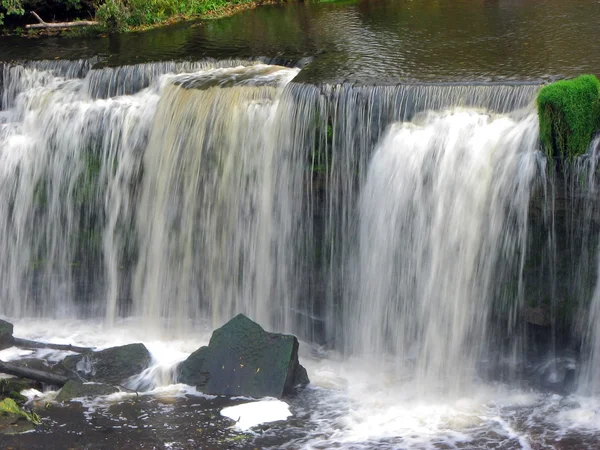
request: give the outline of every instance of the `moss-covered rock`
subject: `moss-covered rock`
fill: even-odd
[[[0,320],[0,350],[11,347],[13,344],[13,324],[3,320]]]
[[[151,356],[146,347],[140,343],[110,348],[97,352],[89,352],[79,355],[72,355],[65,358],[61,365],[65,371],[74,373],[80,378],[87,381],[92,381],[114,385],[119,385],[127,379],[140,373],[147,368],[151,360]]]
[[[74,381],[68,381],[59,392],[56,398],[56,402],[64,402],[69,401],[75,398],[88,397],[94,397],[103,395],[107,395],[118,392],[118,389],[112,386],[100,383],[82,383]]]
[[[20,408],[12,398],[6,398],[0,402],[0,434],[16,434],[32,430],[34,426],[41,424],[41,420],[37,414],[33,412],[29,413]]]
[[[26,400],[26,398],[20,394],[21,391],[34,388],[42,388],[38,382],[31,380],[19,378],[5,378],[0,380],[0,398],[11,398],[18,403],[24,403]]]
[[[592,136],[600,127],[600,82],[594,75],[583,75],[575,79],[558,81],[541,88],[537,99],[540,128],[540,138],[549,157],[559,157],[563,159],[571,159],[586,152]]]
[[[193,353],[179,365],[177,371],[178,381],[195,386],[201,391],[209,394],[240,395],[255,397],[269,396],[278,398],[293,391],[295,385],[305,385],[309,383],[308,376],[298,360],[298,342],[295,336],[266,332],[262,327],[245,316],[240,314],[213,333],[208,347],[202,347]]]

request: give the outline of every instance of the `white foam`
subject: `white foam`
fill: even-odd
[[[285,420],[292,415],[288,404],[282,401],[274,399],[264,399],[264,400],[242,404],[225,408],[221,410],[221,415],[230,418],[237,423],[233,426],[240,431],[246,431],[256,426],[266,423]]]
[[[172,385],[174,381],[174,367],[196,349],[208,343],[210,332],[202,323],[195,326],[198,331],[188,339],[173,339],[168,330],[161,332],[149,330],[139,318],[121,319],[112,326],[105,326],[102,322],[95,320],[62,320],[26,318],[22,319],[10,320],[14,325],[14,335],[22,338],[57,344],[91,347],[97,350],[139,342],[144,344],[152,356],[152,365],[141,374],[129,380],[127,386],[135,390],[150,391],[156,388]],[[13,347],[0,352],[0,360],[8,361],[31,357],[44,359],[55,362],[75,352],[46,349],[24,350]]]
[[[31,350],[26,350],[15,347],[11,347],[0,351],[0,360],[5,361],[11,361],[20,359],[31,356],[34,352]]]

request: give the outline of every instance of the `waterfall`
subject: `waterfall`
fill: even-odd
[[[185,80],[177,80],[183,85],[194,84],[194,90],[171,84],[162,94],[144,159],[144,177],[136,220],[141,245],[134,287],[134,308],[142,317],[176,317],[180,322],[191,317],[211,317],[219,325],[240,311],[277,329],[291,327],[286,312],[290,310],[292,300],[289,293],[293,284],[285,272],[291,265],[291,256],[284,253],[293,249],[293,223],[298,214],[294,209],[298,204],[287,184],[294,179],[292,172],[280,173],[288,154],[279,144],[279,133],[285,133],[286,121],[289,116],[280,104],[283,88],[296,74],[297,70],[257,66],[256,73],[249,69],[223,71],[217,80],[220,84],[234,82],[240,87],[200,89],[202,83],[213,85],[215,73],[202,73]],[[251,86],[243,86],[246,80]]]
[[[400,365],[407,361],[424,386],[444,378],[459,387],[472,374],[475,362],[490,343],[493,305],[502,304],[514,317],[523,304],[522,274],[528,236],[528,210],[536,178],[544,170],[537,147],[537,120],[530,107],[538,85],[402,85],[398,86],[308,85],[292,81],[300,70],[253,60],[150,63],[123,67],[98,67],[98,61],[48,62],[3,65],[0,130],[0,314],[12,317],[101,317],[109,325],[124,316],[140,316],[149,329],[172,328],[183,334],[194,321],[205,321],[211,329],[241,311],[270,329],[289,331],[352,355],[374,355],[378,361],[391,357]]]
[[[497,116],[477,111],[453,109],[441,112],[429,112],[416,116],[413,121],[392,125],[379,144],[370,162],[366,181],[360,197],[355,297],[349,301],[345,328],[354,330],[348,345],[353,352],[380,355],[390,353],[398,357],[401,365],[413,364],[416,377],[426,389],[433,380],[448,379],[453,387],[472,374],[476,360],[485,346],[490,309],[498,286],[514,275],[513,264],[522,265],[527,231],[527,218],[531,188],[539,169],[537,146],[537,119],[534,113],[523,117]],[[519,298],[509,298],[505,301],[518,302]]]
[[[254,62],[230,60],[189,63],[158,63],[127,67],[94,69],[89,61],[35,63],[3,66],[0,135],[2,170],[0,181],[1,313],[13,317],[27,316],[58,317],[102,314],[110,325],[118,316],[137,314],[156,326],[162,318],[183,326],[190,319],[212,317],[214,327],[238,312],[244,312],[273,328],[290,328],[294,290],[294,240],[303,196],[302,165],[292,160],[303,156],[295,148],[294,136],[306,133],[291,120],[296,105],[283,89],[299,70]]]
[[[582,319],[583,339],[582,352],[584,356],[582,369],[579,375],[579,392],[583,394],[600,394],[600,379],[598,375],[600,368],[600,247],[598,247],[596,278],[590,305],[581,306],[579,315]],[[578,172],[583,174],[587,189],[586,203],[584,204],[588,228],[583,231],[593,232],[589,227],[592,222],[598,223],[598,209],[596,196],[598,192],[597,170],[598,158],[600,150],[600,135],[591,142],[587,155],[583,157]],[[597,228],[593,233],[596,237],[600,234]],[[586,239],[585,243],[592,247]]]

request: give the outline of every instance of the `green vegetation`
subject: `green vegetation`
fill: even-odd
[[[260,4],[281,2],[286,0],[55,0],[48,2],[40,0],[0,0],[0,25],[4,24],[4,19],[10,20],[13,25],[21,25],[26,22],[30,22],[29,12],[35,11],[46,20],[61,18],[65,20],[75,20],[80,17],[87,19],[94,18],[101,24],[93,31],[103,31],[118,32],[139,29],[186,19],[199,18],[215,18],[230,14],[244,8],[256,6]]]
[[[176,20],[224,15],[242,7],[253,6],[267,1],[261,0],[157,0],[152,1],[142,0],[107,0],[98,7],[96,16],[106,29],[116,31],[121,31],[132,28],[136,29],[169,22]]]
[[[198,18],[217,18],[232,14],[240,10],[270,3],[282,3],[295,0],[53,0],[49,1],[41,0],[0,0],[0,31],[5,19],[12,24],[14,30],[22,32],[21,25],[31,22],[31,12],[36,11],[44,20],[51,21],[60,19],[67,21],[82,18],[88,19],[95,18],[100,24],[96,27],[88,27],[77,30],[70,29],[69,33],[119,32],[143,29],[158,25],[170,23],[177,21]],[[333,2],[348,3],[348,0],[312,0],[316,3],[326,3]],[[352,4],[358,0],[349,0]]]
[[[540,128],[540,137],[548,156],[570,159],[585,152],[595,131],[600,130],[600,82],[594,75],[583,75],[574,79],[555,82],[542,88],[537,99]]]
[[[44,0],[0,0],[0,25],[4,24],[4,19],[14,19],[22,16],[31,11],[35,11],[41,13],[47,13],[51,12],[53,16],[65,17],[66,16],[71,16],[88,12],[94,9],[95,4],[94,0],[52,0],[48,1]]]
[[[42,424],[38,415],[34,412],[28,413],[21,409],[15,402],[12,398],[6,398],[0,402],[0,414],[3,415],[15,416],[22,417],[36,425]]]

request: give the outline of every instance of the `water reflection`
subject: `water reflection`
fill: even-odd
[[[315,62],[300,76],[305,80],[320,81],[395,82],[402,81],[483,81],[534,80],[573,75],[585,72],[600,73],[600,54],[594,45],[600,38],[596,17],[600,14],[600,2],[593,0],[566,2],[559,0],[422,0],[361,0],[357,2],[330,4],[297,3],[292,5],[263,7],[220,20],[180,24],[146,32],[132,33],[118,37],[86,38],[50,38],[28,39],[9,37],[0,38],[0,59],[79,58],[99,55],[110,65],[130,64],[149,60],[278,56],[292,60],[316,55]]]

